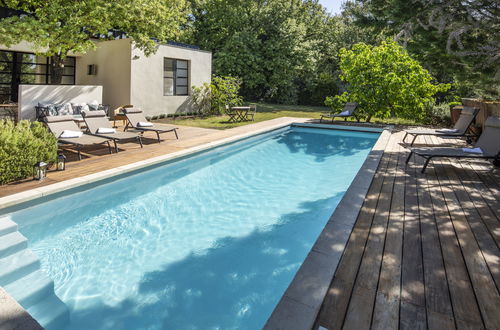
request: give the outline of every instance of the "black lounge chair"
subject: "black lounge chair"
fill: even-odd
[[[474,121],[479,111],[479,109],[472,107],[463,107],[459,118],[455,124],[452,130],[448,129],[421,129],[405,130],[405,135],[403,138],[403,142],[406,143],[406,139],[408,135],[414,136],[409,146],[413,146],[416,139],[419,135],[431,135],[445,137],[461,137],[465,136],[470,126]]]
[[[322,123],[323,118],[331,118],[331,119],[332,124],[334,120],[337,116],[338,117],[344,118],[344,121],[346,121],[348,117],[354,117],[359,123],[359,120],[355,112],[356,112],[357,107],[357,103],[353,102],[347,102],[342,110],[342,112],[334,114],[329,113],[327,114],[322,114],[320,119],[320,123]]]
[[[170,125],[165,125],[161,124],[161,125],[149,123],[140,109],[136,108],[123,108],[122,112],[123,111],[128,121],[127,126],[126,124],[125,131],[130,127],[140,131],[151,131],[157,134],[158,143],[161,142],[160,138],[160,134],[168,132],[174,132],[176,139],[178,139],[177,128]],[[148,124],[148,126],[143,126],[144,124]]]
[[[105,138],[109,138],[113,140],[115,150],[118,154],[117,142],[123,142],[132,140],[136,140],[140,145],[142,149],[143,145],[141,138],[141,133],[125,132],[119,132],[115,131],[106,115],[105,111],[100,110],[96,111],[82,111],[82,115],[86,124],[88,130],[91,135],[97,136]],[[99,132],[102,128],[110,130],[110,133],[105,133]]]
[[[496,165],[500,165],[500,117],[489,117],[486,121],[484,130],[478,140],[475,144],[475,148],[479,148],[481,152],[477,153],[468,152],[464,151],[465,148],[412,148],[406,162],[407,164],[413,154],[419,155],[425,159],[425,163],[421,171],[423,174],[429,162],[433,158],[441,157],[452,158],[465,158],[488,159],[493,159],[493,163]]]
[[[61,136],[65,130],[78,132],[81,130],[74,121],[73,116],[67,115],[61,116],[49,116],[45,117],[45,121],[49,129],[56,137],[60,143],[65,144],[70,144],[76,146],[77,151],[79,160],[81,160],[81,148],[85,146],[104,144],[108,144],[107,145],[110,155],[112,152],[110,143],[111,139],[89,135],[90,134],[83,134],[79,137],[63,138]]]

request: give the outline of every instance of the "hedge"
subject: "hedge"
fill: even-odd
[[[31,176],[33,172],[33,165],[39,161],[43,161],[49,164],[55,162],[57,157],[57,140],[42,123],[23,120],[16,125],[10,120],[0,120],[0,184],[4,184]]]

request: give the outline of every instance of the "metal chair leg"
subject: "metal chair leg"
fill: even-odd
[[[160,134],[157,130],[156,132],[158,141],[158,143],[161,143],[160,138]]]
[[[175,132],[176,139],[178,139],[178,134],[175,128],[174,130],[174,134]]]
[[[414,135],[414,136],[410,145],[410,146],[414,146],[413,145],[417,137],[417,135]]]
[[[118,153],[117,143],[116,140],[113,140],[114,144],[115,152]]]
[[[141,148],[143,148],[143,144],[142,141],[141,136],[137,136],[137,138],[140,144]]]
[[[421,171],[421,173],[424,173],[428,164],[431,159],[431,157],[428,158],[427,157],[423,167]]]
[[[413,150],[412,152],[411,150],[405,162],[407,165],[410,159],[413,154]]]
[[[108,149],[109,150],[109,154],[112,154],[112,151],[111,146],[109,141],[107,141]]]
[[[403,143],[407,142],[405,141],[407,136],[408,136],[408,132],[404,132],[406,133],[403,138],[402,141]]]

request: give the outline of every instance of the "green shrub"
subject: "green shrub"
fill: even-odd
[[[450,103],[444,103],[436,104],[432,102],[425,105],[425,112],[426,114],[423,121],[425,124],[439,126],[448,126],[451,124],[450,109]]]
[[[41,122],[31,122],[26,120],[20,121],[16,126],[11,120],[0,120],[0,184],[4,184],[16,180],[22,179],[32,175],[33,171],[33,165],[39,161],[43,161],[49,164],[55,162],[57,157],[57,140]]]
[[[444,93],[450,88],[450,84],[433,84],[431,75],[417,61],[413,59],[403,47],[391,40],[386,40],[376,47],[362,43],[354,44],[350,50],[344,48],[340,50],[340,79],[347,84],[349,99],[359,104],[358,114],[364,116],[368,122],[372,116],[383,118],[396,117],[406,119],[425,119],[425,105],[433,100],[436,93]]]
[[[333,96],[329,96],[325,98],[324,104],[332,109],[331,113],[336,113],[340,112],[343,108],[346,102],[348,102],[348,94],[349,93],[345,92],[342,94]]]
[[[222,77],[214,76],[211,84],[206,83],[199,87],[193,87],[192,99],[194,107],[199,114],[208,115],[217,115],[225,113],[225,105],[234,106],[241,105],[243,100],[239,93],[241,85],[241,82],[238,78],[229,76]]]

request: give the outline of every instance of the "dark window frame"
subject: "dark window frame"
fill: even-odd
[[[43,61],[46,63],[40,63],[43,62],[35,58],[35,62],[26,62],[24,55],[29,55],[36,56],[36,54],[27,52],[6,50],[0,49],[0,52],[11,54],[10,56],[12,60],[8,60],[0,59],[0,63],[7,64],[6,69],[9,71],[1,71],[0,73],[3,74],[10,75],[10,82],[4,82],[0,83],[0,87],[4,87],[10,88],[10,93],[0,93],[0,96],[7,96],[10,101],[17,102],[17,94],[20,84],[31,85],[46,85],[50,84],[50,72],[49,67],[51,64],[50,57],[44,57]],[[62,74],[62,77],[70,77],[70,83],[63,83],[60,85],[75,85],[76,81],[76,57],[66,57],[71,60],[71,64],[65,64],[64,67],[69,68],[71,73]],[[43,82],[35,83],[22,83],[21,81],[23,76],[44,77]],[[23,70],[22,65],[32,65],[35,71],[36,71],[38,67],[43,67],[45,72],[27,72]]]
[[[190,76],[190,61],[185,59],[181,59],[164,57],[163,66],[163,96],[189,96]],[[167,60],[169,60],[173,63],[172,67],[173,73],[173,77],[168,77],[165,73],[165,65]],[[173,85],[173,94],[165,94],[165,80],[167,79],[171,80]],[[186,77],[177,77],[177,70],[186,70]],[[186,62],[187,66],[186,68],[178,68],[178,62]],[[177,87],[186,88],[186,93],[177,93]],[[178,79],[186,79],[186,84],[179,85],[177,82]]]

